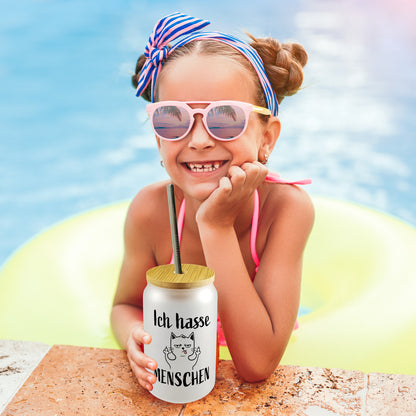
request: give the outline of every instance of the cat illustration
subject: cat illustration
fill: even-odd
[[[165,356],[165,360],[168,364],[171,369],[171,365],[175,364],[175,368],[176,367],[183,370],[190,366],[194,368],[198,360],[199,356],[201,352],[199,347],[195,348],[195,339],[193,331],[189,336],[183,334],[179,335],[175,335],[172,331],[170,338],[170,346],[164,348],[163,352]]]

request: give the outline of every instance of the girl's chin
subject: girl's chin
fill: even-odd
[[[189,196],[201,202],[205,201],[212,193],[216,188],[217,190],[219,183],[206,182],[192,185],[187,189],[183,191],[189,194]]]

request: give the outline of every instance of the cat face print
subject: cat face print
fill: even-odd
[[[195,349],[195,344],[194,333],[191,333],[188,337],[182,334],[178,336],[171,332],[170,345],[173,353],[178,357],[183,357],[183,358],[191,356]]]

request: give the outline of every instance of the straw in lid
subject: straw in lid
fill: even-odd
[[[209,284],[213,282],[215,277],[215,274],[213,270],[205,266],[190,264],[182,264],[182,274],[175,273],[174,264],[167,264],[154,267],[148,270],[146,273],[147,282],[156,286],[173,289],[187,289],[201,287]]]

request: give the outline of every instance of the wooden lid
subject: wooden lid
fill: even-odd
[[[170,264],[153,267],[146,272],[146,277],[148,282],[156,286],[174,289],[186,289],[199,287],[207,285],[213,282],[215,277],[215,274],[213,270],[205,266],[190,264],[182,264],[182,274],[175,273],[175,269],[173,264]]]

